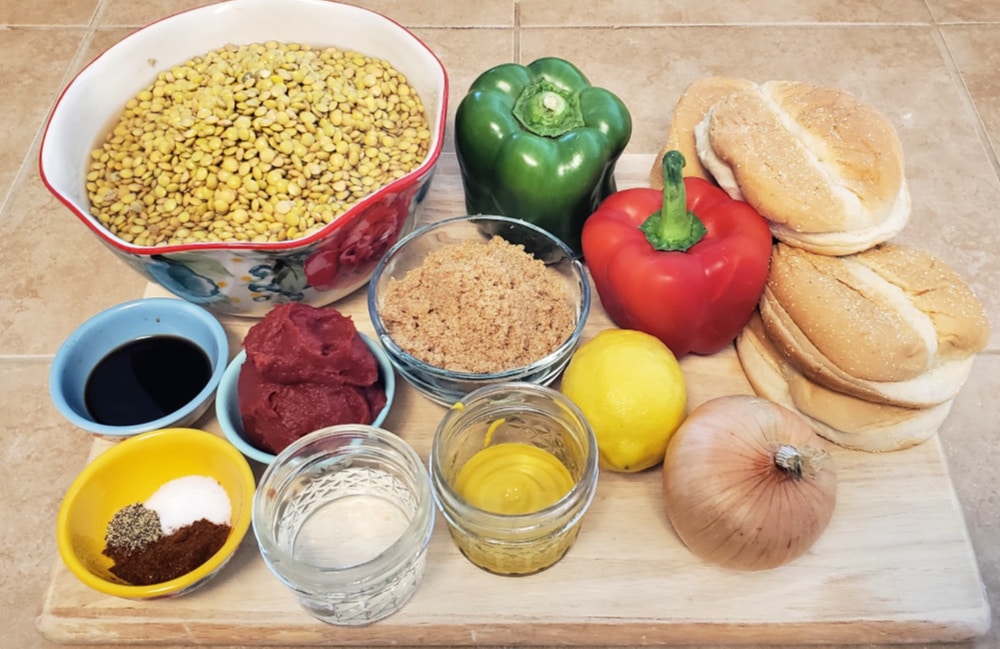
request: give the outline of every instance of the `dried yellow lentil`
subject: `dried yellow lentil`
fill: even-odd
[[[86,184],[94,215],[116,236],[135,245],[159,246],[205,241],[282,241],[310,235],[338,217],[360,199],[417,168],[428,156],[431,128],[418,94],[389,62],[350,51],[274,41],[241,46],[229,45],[160,72],[155,81],[127,102],[120,119],[90,156]]]

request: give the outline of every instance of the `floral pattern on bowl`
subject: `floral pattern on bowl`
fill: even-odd
[[[329,237],[306,246],[283,251],[202,250],[150,255],[128,254],[124,260],[136,270],[177,296],[214,311],[235,315],[263,315],[275,304],[294,301],[323,306],[351,293],[366,283],[380,259],[398,240],[412,229],[430,181],[429,175],[422,181],[401,192],[383,197],[360,214],[351,227],[333,231]]]
[[[343,3],[308,0],[231,0],[184,11],[140,28],[111,47],[82,70],[63,91],[46,125],[39,158],[40,175],[47,188],[116,255],[147,278],[182,298],[223,314],[262,317],[277,303],[296,301],[318,306],[329,305],[365,285],[382,255],[412,228],[439,159],[445,136],[449,77],[439,58],[406,27],[374,11]],[[267,41],[305,43],[356,51],[385,60],[406,77],[409,85],[418,93],[426,113],[429,136],[427,157],[413,170],[362,198],[323,229],[296,240],[257,244],[241,242],[199,242],[158,247],[130,245],[111,234],[91,212],[86,186],[86,161],[124,105],[151,81],[160,70],[229,44],[247,44]]]

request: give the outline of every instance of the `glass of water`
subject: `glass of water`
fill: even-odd
[[[260,479],[253,505],[253,526],[266,566],[296,595],[301,605],[314,617],[330,624],[358,626],[373,623],[399,610],[416,592],[424,573],[428,543],[433,529],[434,509],[427,471],[418,455],[409,444],[391,432],[369,426],[351,424],[326,428],[302,437],[279,454]]]

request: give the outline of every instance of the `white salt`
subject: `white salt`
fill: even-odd
[[[213,478],[200,475],[189,475],[169,481],[161,486],[144,504],[147,508],[155,511],[159,516],[163,534],[168,535],[203,518],[218,525],[230,525],[231,504],[225,489]]]
[[[340,498],[318,508],[302,525],[294,542],[292,553],[298,560],[318,566],[342,569],[370,561],[390,547],[407,529],[409,520],[405,513],[395,504],[381,497],[369,495],[354,495]]]

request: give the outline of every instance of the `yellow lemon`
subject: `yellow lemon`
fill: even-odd
[[[599,449],[601,466],[610,470],[625,472],[637,472],[659,464],[663,460],[669,439],[681,424],[686,414],[687,397],[685,377],[676,358],[667,346],[654,336],[639,331],[623,329],[606,329],[582,344],[575,352],[562,377],[560,390],[581,409],[594,431]]]

